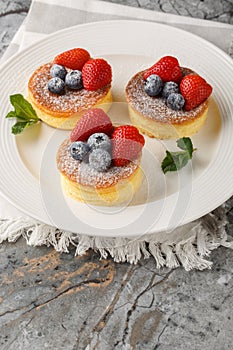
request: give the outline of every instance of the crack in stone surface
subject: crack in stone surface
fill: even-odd
[[[115,296],[112,302],[107,311],[102,318],[100,322],[94,327],[94,331],[96,331],[103,328],[103,327],[99,325],[103,323],[105,324],[112,312],[117,301],[118,301],[121,294],[121,293],[129,280],[135,271],[137,269],[133,266],[131,267],[130,267],[126,277],[122,283]]]
[[[101,279],[94,278],[96,279],[92,279],[84,281],[83,281],[75,285],[71,286],[63,291],[52,298],[48,300],[41,304],[35,305],[35,308],[39,308],[44,306],[53,301],[59,298],[65,294],[66,294],[72,290],[74,289],[78,289],[80,287],[85,286],[91,284],[100,284],[104,282],[105,280],[105,278],[99,278]]]
[[[158,336],[158,340],[157,341],[159,346],[159,341],[165,330],[168,326],[168,324],[165,324],[163,328],[159,334]]]
[[[0,318],[5,316],[9,314],[16,313],[14,312],[20,311],[28,307],[33,304],[35,304],[35,301],[34,301],[29,304],[22,307],[11,310],[8,310],[1,314],[0,313]]]
[[[136,305],[137,308],[146,309],[150,309],[153,305],[155,298],[153,291],[152,294],[152,299],[149,305],[149,306]]]
[[[9,314],[15,313],[15,312],[23,310],[31,305],[32,305],[32,307],[21,314],[17,317],[20,317],[27,314],[33,310],[36,310],[40,308],[45,306],[51,302],[59,298],[68,293],[72,290],[77,288],[77,289],[83,286],[87,286],[90,284],[100,284],[104,282],[106,280],[103,278],[98,278],[100,279],[94,278],[96,279],[92,279],[84,281],[83,281],[75,285],[71,286],[68,288],[67,288],[60,293],[54,296],[54,297],[47,300],[43,303],[39,303],[37,299],[37,301],[34,301],[27,305],[13,310],[9,310],[1,314],[0,317],[3,317]],[[44,297],[44,295],[40,297]]]
[[[168,323],[168,322],[172,321],[171,318],[174,315],[178,313],[176,311],[174,312],[168,317],[167,322],[162,329],[158,335],[157,342],[157,343],[153,349],[154,350],[158,349],[158,348],[160,345],[160,339],[168,326],[169,326]]]
[[[141,296],[150,290],[157,285],[158,285],[165,282],[174,270],[171,270],[165,275],[163,279],[153,284],[153,282],[157,274],[155,272],[153,275],[148,285],[142,292],[138,294],[130,310],[128,310],[126,320],[125,326],[122,337],[121,341],[124,345],[125,344],[127,335],[128,335],[129,326],[129,322],[133,312],[134,312],[138,305],[137,304],[137,303]],[[154,299],[154,294],[152,293],[153,295],[152,302],[151,302],[149,307],[143,307],[145,308],[149,308],[153,305]]]
[[[114,308],[116,304],[119,299],[121,294],[127,283],[130,279],[137,268],[138,267],[132,266],[130,266],[128,272],[127,272],[125,277],[110,304],[105,312],[98,322],[93,328],[92,332],[90,333],[96,333],[100,334],[104,328],[107,322],[114,310]],[[91,342],[91,338],[89,335],[89,338],[84,340],[84,344],[83,345],[85,349],[89,346]],[[72,350],[79,350],[78,345],[77,343]],[[95,347],[98,346],[98,345],[99,339],[95,345]]]
[[[83,324],[81,328],[80,329],[78,336],[76,340],[76,343],[73,349],[73,350],[78,349],[81,338],[84,331],[86,327],[87,323],[87,321],[90,315],[88,313],[88,315],[84,321],[83,320]]]
[[[3,17],[10,15],[17,14],[25,13],[26,15],[28,12],[28,8],[20,8],[22,9],[15,10],[11,10],[4,12],[0,13],[0,18]]]
[[[148,291],[149,291],[154,280],[156,276],[156,274],[155,272],[152,276],[150,281],[147,287],[140,293],[137,296],[131,307],[132,308],[128,310],[126,320],[124,329],[121,341],[124,345],[125,343],[126,337],[128,333],[129,325],[129,321],[132,314],[135,309],[136,309],[137,303],[140,297]]]
[[[158,5],[161,12],[164,12],[162,7],[161,0],[158,0]]]

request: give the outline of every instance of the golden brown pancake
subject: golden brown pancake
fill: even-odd
[[[109,170],[102,172],[96,171],[90,166],[88,162],[75,160],[70,156],[69,147],[71,142],[68,138],[60,145],[57,155],[57,165],[61,175],[62,187],[66,195],[76,200],[94,205],[102,205],[106,206],[113,205],[118,205],[131,200],[134,194],[140,186],[142,181],[142,171],[140,166],[141,152],[136,160],[129,162],[126,166],[122,167],[111,166]]]
[[[112,101],[111,90],[111,83],[102,88],[95,91],[89,91],[85,89],[77,90],[72,90],[67,87],[64,95],[58,95],[54,94],[49,91],[47,85],[49,80],[51,79],[50,70],[53,64],[52,62],[40,66],[31,76],[28,83],[28,99],[37,113],[39,118],[51,126],[58,128],[71,130],[76,124],[81,115],[91,108],[98,107],[107,111]]]
[[[197,107],[190,111],[181,110],[179,111],[175,111],[168,107],[164,98],[160,96],[151,97],[145,92],[143,76],[146,71],[141,71],[131,78],[126,87],[126,96],[128,104],[130,118],[133,125],[137,127],[142,132],[151,137],[162,139],[176,139],[181,137],[190,136],[195,133],[198,132],[204,123],[207,117],[208,105],[209,101],[208,99]],[[187,68],[181,68],[184,76],[194,72]]]

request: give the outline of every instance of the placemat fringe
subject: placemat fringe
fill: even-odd
[[[222,206],[213,212],[206,215],[201,222],[191,229],[188,236],[184,237],[180,236],[178,240],[175,231],[164,236],[164,243],[159,236],[159,242],[155,240],[156,235],[151,235],[142,236],[138,239],[133,239],[117,237],[113,238],[103,237],[93,237],[81,234],[76,234],[66,231],[59,230],[54,227],[41,223],[33,219],[23,217],[12,220],[4,220],[0,221],[0,243],[5,241],[14,242],[22,236],[30,246],[53,246],[55,250],[61,253],[69,253],[69,247],[75,247],[75,251],[74,255],[83,255],[91,248],[100,254],[100,259],[107,259],[109,255],[113,258],[115,262],[127,262],[135,265],[141,258],[147,259],[152,255],[158,268],[164,267],[173,268],[182,266],[188,271],[194,269],[202,270],[211,268],[212,262],[203,257],[209,257],[212,250],[222,246],[233,249],[233,241],[230,241],[225,228],[227,222],[224,207]]]

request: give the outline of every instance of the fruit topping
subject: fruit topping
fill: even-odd
[[[68,72],[65,78],[65,82],[67,87],[74,90],[79,90],[83,88],[82,75],[81,71],[77,70],[73,70],[69,72]]]
[[[170,94],[173,93],[178,93],[179,91],[179,85],[176,83],[172,81],[170,81],[165,83],[162,91],[162,97],[166,99],[167,99]]]
[[[129,125],[123,125],[114,128],[110,119],[106,113],[101,109],[95,108],[86,112],[79,120],[75,127],[72,131],[70,137],[71,142],[70,153],[73,158],[79,161],[85,160],[92,168],[100,172],[103,172],[110,168],[111,165],[116,166],[125,166],[131,161],[137,158],[140,154],[145,142],[144,138],[138,131],[136,127]]]
[[[64,93],[65,91],[65,83],[62,79],[58,77],[53,77],[55,78],[50,79],[48,83],[48,90],[53,93],[56,94],[60,95]]]
[[[193,109],[196,107],[206,100],[210,95],[212,91],[212,87],[201,77],[198,75],[190,74],[185,76],[182,80],[180,84],[180,90],[185,100],[184,110],[188,111]]]
[[[112,152],[113,164],[116,166],[124,166],[132,160],[136,158],[140,152],[145,142],[144,137],[139,133],[137,128],[133,126],[129,125],[124,125],[116,128],[112,135],[112,141],[113,145],[112,148]]]
[[[156,74],[152,74],[145,80],[145,84],[144,87],[145,91],[148,95],[153,97],[159,95],[163,88],[163,82],[161,78],[157,75]]]
[[[65,80],[65,79],[67,72],[66,68],[63,66],[57,64],[53,64],[53,65],[50,70],[50,75],[53,77],[58,77],[63,80]]]
[[[64,52],[60,54],[55,57],[54,62],[50,70],[50,74],[52,78],[59,78],[65,82],[65,85],[58,81],[53,81],[48,83],[48,90],[56,94],[63,94],[65,91],[65,86],[73,90],[80,90],[84,88],[90,91],[95,91],[111,83],[112,79],[112,71],[111,67],[106,60],[101,58],[93,59],[90,58],[90,54],[85,49],[79,48],[75,48]]]
[[[171,93],[168,97],[166,101],[169,108],[170,108],[176,111],[180,110],[184,107],[185,101],[184,97],[181,94],[177,93]]]
[[[163,82],[171,81],[178,82],[182,79],[182,73],[179,64],[178,60],[175,57],[171,56],[164,56],[156,63],[153,66],[146,70],[144,74],[144,80],[146,80],[150,75],[155,74],[159,75]]]
[[[105,149],[105,150],[110,152],[111,150],[111,141],[109,137],[109,136],[104,133],[93,133],[88,139],[87,143],[91,150],[93,150],[98,148]]]
[[[194,73],[188,74],[183,77],[181,68],[180,68],[178,60],[172,56],[164,56],[156,63],[151,67],[145,71],[143,76],[144,82],[144,86],[145,92],[152,97],[158,96],[161,92],[161,95],[166,101],[167,106],[172,109],[177,111],[183,109],[187,111],[191,110],[198,106],[208,98],[212,91],[212,87],[200,76]]]
[[[85,143],[81,141],[77,141],[79,142],[73,142],[70,146],[70,153],[73,159],[81,161],[86,157],[89,151],[90,150],[88,145]]]
[[[100,172],[108,170],[110,168],[112,160],[111,157],[110,153],[104,149],[101,148],[97,148],[92,151],[89,156],[89,163],[91,167]]]
[[[61,53],[55,57],[54,62],[56,64],[61,65],[74,70],[82,70],[83,67],[86,62],[90,59],[90,55],[88,51],[82,48],[75,48]]]
[[[96,58],[98,59],[94,59],[87,61],[83,67],[82,71],[82,75],[84,88],[90,91],[94,91],[99,89],[105,86],[110,83],[111,83],[112,79],[112,72],[111,67],[106,60],[105,60],[101,58]]]
[[[75,141],[87,141],[88,138],[94,133],[98,132],[102,132],[110,136],[113,130],[113,126],[111,121],[107,114],[101,109],[99,108],[93,108],[85,113],[79,120],[74,129],[72,130],[70,138],[72,142]]]

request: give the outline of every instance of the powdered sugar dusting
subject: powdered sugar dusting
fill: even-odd
[[[90,186],[97,188],[106,188],[113,185],[117,184],[118,181],[122,179],[126,179],[136,170],[139,165],[140,161],[140,157],[136,160],[123,167],[112,166],[109,170],[102,172],[97,171],[91,167],[89,163],[84,161],[77,161],[72,158],[69,152],[69,147],[71,143],[69,139],[66,139],[61,145],[58,151],[57,156],[57,165],[59,170],[64,174],[71,180],[79,183],[83,185]]]
[[[206,109],[207,105],[207,100],[193,110],[189,111],[182,110],[178,111],[173,110],[166,105],[166,101],[161,97],[151,97],[145,92],[144,88],[144,84],[143,75],[145,71],[143,71],[136,74],[129,82],[126,88],[127,99],[131,106],[137,111],[143,115],[160,122],[165,123],[171,123],[178,124],[195,118],[202,113]],[[184,75],[190,74],[192,71],[186,68],[182,68]]]
[[[50,69],[53,63],[50,62],[44,65],[37,69],[31,77],[28,84],[30,92],[31,92],[34,98],[42,107],[47,108],[54,112],[61,112],[69,114],[77,113],[92,107],[108,93],[110,88],[110,83],[102,88],[95,91],[89,91],[85,89],[77,90],[71,90],[67,88],[65,90],[65,94],[61,95],[57,95],[50,92],[49,91],[47,86],[48,82],[51,78]]]

